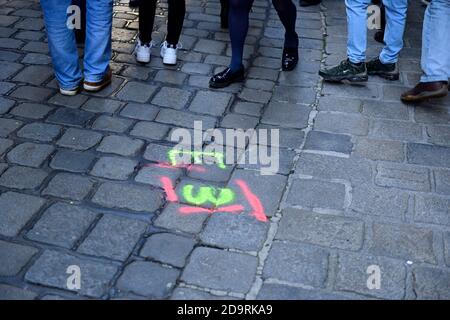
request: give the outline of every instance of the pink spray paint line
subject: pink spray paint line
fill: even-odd
[[[188,206],[182,207],[179,210],[180,213],[186,215],[198,213],[206,213],[210,214],[218,212],[239,213],[243,211],[244,207],[240,205],[229,205],[231,206],[218,207],[220,208],[213,209],[209,209],[205,208]]]
[[[192,164],[188,164],[172,165],[169,163],[159,162],[161,163],[153,164],[145,164],[146,167],[153,166],[161,168],[172,169],[182,169],[184,168],[189,171],[195,171],[205,173],[207,170],[204,168],[198,165]]]
[[[253,210],[252,215],[258,220],[263,222],[267,222],[267,217],[264,211],[264,209],[258,197],[252,192],[248,186],[243,180],[237,179],[236,178],[235,182],[241,189],[245,197],[249,203]]]
[[[164,177],[160,177],[160,181],[162,184],[164,191],[165,191],[167,200],[171,202],[176,202],[178,201],[178,197],[176,193],[175,192],[174,187],[170,178],[166,177],[162,176]]]

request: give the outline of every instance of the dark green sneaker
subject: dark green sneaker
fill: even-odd
[[[366,63],[368,64],[367,65],[367,70],[369,75],[377,75],[388,80],[398,80],[399,78],[399,72],[397,63],[383,64],[378,57]]]
[[[368,80],[368,75],[365,61],[359,64],[355,64],[351,62],[348,59],[343,61],[338,65],[334,67],[328,69],[324,69],[319,71],[319,75],[326,81],[335,82],[339,82],[345,80],[352,82],[364,82]]]

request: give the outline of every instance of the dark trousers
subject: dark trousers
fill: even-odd
[[[185,0],[168,0],[168,21],[166,41],[170,44],[175,45],[179,42],[184,20],[185,12]],[[157,0],[145,0],[139,2],[139,39],[146,44],[152,40],[152,32],[154,23],[154,19],[156,11],[156,6]]]

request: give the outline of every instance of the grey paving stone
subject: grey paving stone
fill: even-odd
[[[169,203],[163,210],[161,214],[157,218],[154,223],[155,226],[172,230],[182,231],[188,233],[198,233],[202,230],[204,222],[209,215],[208,213],[202,213],[187,215],[180,213],[179,209],[182,205],[173,203]]]
[[[158,112],[159,112],[159,108],[149,104],[128,103],[122,110],[119,115],[126,117],[141,120],[146,120],[150,121],[155,119]]]
[[[280,284],[264,283],[261,288],[256,299],[261,300],[344,300],[351,299],[341,294],[332,293],[320,290],[303,289],[303,288],[289,286]]]
[[[189,91],[176,88],[168,87],[162,87],[161,89],[155,96],[152,100],[152,103],[159,106],[172,108],[175,109],[181,109],[185,108],[191,95]]]
[[[283,127],[302,129],[307,127],[308,120],[309,114],[311,110],[309,107],[287,103],[277,102],[271,102],[268,106],[264,113],[261,121],[263,123],[275,125]]]
[[[178,71],[172,70],[159,70],[156,74],[153,81],[157,81],[162,82],[167,84],[182,85],[185,80],[187,77],[187,75]]]
[[[147,147],[145,152],[144,154],[144,158],[151,161],[160,162],[168,162],[168,153],[172,148],[172,147],[164,145],[154,144],[150,143]]]
[[[30,100],[34,102],[39,101],[44,101],[48,99],[49,97],[53,92],[53,91],[49,89],[30,86],[21,86],[14,90],[10,95],[12,97],[20,99]]]
[[[203,243],[224,248],[229,248],[238,249],[246,251],[259,251],[262,247],[267,235],[269,224],[266,222],[262,222],[246,214],[225,213],[221,213],[213,213],[200,236],[200,238]]]
[[[61,132],[61,126],[43,123],[34,122],[26,125],[21,128],[17,133],[18,137],[24,138],[46,142],[50,142],[57,137],[58,137]]]
[[[4,27],[9,26],[13,24],[19,20],[19,18],[18,17],[3,15],[2,13],[1,18],[2,18],[1,21],[2,21],[0,25],[0,26]]]
[[[44,205],[45,201],[44,199],[33,196],[8,191],[0,195],[0,205],[2,209],[0,216],[0,234],[4,236],[11,237],[16,236],[34,214],[38,212],[40,208]]]
[[[3,262],[0,266],[0,276],[14,276],[18,274],[28,262],[39,250],[33,247],[5,241],[0,241],[0,260]]]
[[[371,84],[359,86],[358,85],[352,86],[347,85],[335,84],[326,83],[323,90],[323,94],[338,97],[346,98],[350,97],[353,98],[376,99],[380,97],[381,93],[379,86],[375,84]]]
[[[415,221],[440,225],[450,225],[450,200],[448,199],[433,195],[418,195],[415,199],[415,206],[414,219]]]
[[[230,113],[226,115],[225,115],[220,124],[222,128],[240,129],[245,130],[256,127],[259,121],[258,118],[246,115]]]
[[[40,85],[50,77],[53,73],[53,69],[48,66],[33,65],[26,67],[16,75],[13,79],[14,81],[27,83],[35,85]]]
[[[14,83],[8,82],[0,81],[0,94],[2,94],[3,95],[7,93],[16,86]]]
[[[450,124],[450,114],[447,108],[430,108],[426,106],[416,106],[414,110],[414,117],[417,123],[422,123],[435,125],[438,124]]]
[[[84,254],[99,256],[122,261],[126,260],[146,228],[146,223],[142,221],[109,215],[104,215],[78,249],[78,251]]]
[[[230,103],[233,97],[232,95],[228,93],[209,91],[198,91],[190,105],[189,110],[200,113],[208,114],[216,116],[222,115]]]
[[[232,173],[233,167],[229,166],[224,169],[220,168],[215,165],[208,165],[206,164],[201,166],[205,169],[205,172],[198,170],[189,170],[186,175],[191,178],[205,180],[215,182],[224,182],[228,181]]]
[[[47,54],[49,50],[48,51],[48,47],[47,43],[38,41],[29,41],[26,45],[22,47],[22,50],[30,52],[40,53]]]
[[[57,170],[62,170],[66,171],[82,173],[87,171],[91,166],[95,158],[95,155],[85,152],[79,152],[67,150],[58,150],[50,163],[50,167]]]
[[[364,235],[364,224],[362,220],[332,215],[319,214],[307,211],[290,208],[283,210],[277,233],[276,239],[306,242],[323,246],[356,251],[362,247]]]
[[[48,100],[49,103],[66,107],[68,108],[77,109],[82,105],[88,100],[88,96],[83,95],[79,94],[75,96],[66,96],[59,93],[58,93]]]
[[[28,167],[16,166],[12,166],[5,171],[0,178],[0,185],[11,188],[20,189],[35,189],[39,187],[47,176],[46,172],[42,170]]]
[[[26,142],[18,145],[7,154],[7,158],[9,162],[21,165],[33,167],[40,167],[42,164],[50,155],[54,151],[54,147],[52,145],[40,144]]]
[[[53,108],[50,107],[42,104],[28,103],[22,103],[10,111],[11,114],[21,117],[29,118],[34,119],[41,119],[45,117]]]
[[[309,150],[329,151],[350,154],[354,145],[351,141],[351,137],[347,135],[327,133],[328,132],[315,131],[311,131],[307,136],[305,144],[304,149]]]
[[[138,174],[136,176],[135,181],[141,183],[148,184],[159,187],[163,188],[163,185],[161,181],[161,177],[165,177],[170,179],[171,181],[175,181],[182,176],[182,170],[174,168],[172,169],[161,167],[156,166],[151,164],[146,166],[139,170]]]
[[[436,260],[435,254],[433,248],[433,232],[427,229],[419,228],[408,225],[387,224],[381,223],[374,223],[372,230],[372,242],[370,248],[371,253],[378,255],[391,257],[418,262],[425,262],[435,264]]]
[[[122,104],[121,102],[115,100],[107,99],[95,98],[91,98],[83,105],[82,109],[86,110],[87,111],[98,113],[109,113],[111,114],[118,110]]]
[[[98,151],[108,153],[112,153],[124,156],[133,156],[137,154],[144,144],[142,140],[133,139],[126,137],[112,135],[104,138],[101,143],[97,150]]]
[[[430,181],[430,175],[429,170],[419,167],[409,166],[404,164],[388,163],[381,163],[377,165],[377,173],[375,179],[375,183],[380,186],[387,187],[394,187],[404,189],[427,192],[431,190]]]
[[[14,143],[14,141],[13,140],[0,138],[0,155],[2,154],[11,147]]]
[[[342,291],[346,291],[358,293],[384,299],[393,299],[398,300],[404,298],[406,277],[406,269],[403,262],[392,259],[381,257],[367,256],[359,254],[343,252],[339,254],[335,289]],[[371,273],[370,266],[377,266],[380,270],[380,289],[370,289],[368,286],[368,279]]]
[[[42,190],[42,194],[47,195],[80,201],[84,199],[87,196],[94,185],[94,181],[92,179],[82,176],[72,174],[68,173],[58,173],[49,183],[46,189]]]
[[[67,254],[54,251],[46,250],[33,265],[28,271],[25,276],[25,280],[34,283],[46,286],[67,290],[76,291],[82,295],[95,298],[99,298],[107,293],[112,279],[117,272],[118,268],[116,266],[98,262],[91,261],[86,259]],[[82,275],[81,280],[81,287],[79,291],[67,288],[67,281],[68,275],[66,272],[68,267],[74,265],[79,266]]]
[[[20,70],[23,66],[23,65],[17,63],[4,61],[0,61],[1,70],[0,75],[0,79],[4,80],[5,79],[9,78]]]
[[[117,281],[117,288],[122,291],[131,292],[143,296],[159,299],[167,297],[174,286],[179,275],[179,271],[175,269],[163,267],[160,265],[152,262],[134,261],[126,267],[125,271]]]
[[[414,143],[408,143],[407,148],[407,159],[408,163],[416,164],[420,165],[441,167],[450,168],[450,148],[439,146],[430,145]]]
[[[376,138],[403,141],[422,141],[422,131],[423,131],[421,126],[411,122],[388,120],[374,120],[371,126],[371,136]]]
[[[20,29],[33,30],[41,30],[44,26],[43,20],[38,18],[26,18],[15,24],[15,27]]]
[[[427,126],[426,130],[427,132],[428,140],[430,143],[445,146],[450,147],[450,127],[446,126]]]
[[[8,112],[12,107],[15,103],[15,101],[8,99],[6,99],[2,97],[0,97],[0,114],[4,114]]]
[[[408,202],[411,196],[406,192],[390,188],[384,188],[372,186],[373,185],[363,184],[365,185],[356,186],[352,191],[352,201],[350,209],[358,213],[371,216],[389,217],[401,220],[403,219],[408,209]]]
[[[244,88],[238,95],[240,99],[247,101],[265,104],[269,102],[272,96],[272,92],[261,91],[263,90],[259,89]]]
[[[156,86],[150,85],[143,83],[130,81],[116,94],[117,98],[126,101],[133,101],[143,103],[147,102],[157,88]]]
[[[234,105],[233,110],[235,113],[248,115],[260,117],[262,111],[263,105],[258,103],[246,102],[239,101]]]
[[[97,130],[101,130],[121,133],[126,131],[133,123],[131,120],[122,118],[106,116],[107,115],[102,115],[96,119],[92,126],[93,129]]]
[[[171,295],[171,300],[233,300],[233,299],[227,296],[216,296],[204,291],[197,290],[185,287],[177,287],[173,292],[172,297]]]
[[[436,192],[438,193],[450,195],[450,171],[446,170],[435,170],[434,173],[435,180],[436,186]]]
[[[36,53],[27,53],[23,59],[20,61],[23,63],[29,64],[44,65],[48,65],[51,63],[51,59],[48,55],[44,54]]]
[[[295,205],[300,205],[306,208],[324,208],[340,210],[344,209],[345,191],[345,185],[338,183],[328,182],[310,179],[295,179],[292,184],[287,199],[288,203]],[[327,198],[323,198],[323,194],[327,194]]]
[[[316,92],[311,88],[296,88],[296,90],[292,90],[292,87],[286,86],[276,86],[273,91],[272,100],[282,102],[300,104],[310,105],[315,102],[316,96]]]
[[[402,162],[405,158],[405,151],[404,143],[397,141],[382,140],[374,139],[370,139],[361,137],[357,139],[354,148],[354,154],[359,156],[373,160],[382,160],[389,161]]]
[[[183,267],[186,263],[187,257],[193,249],[196,241],[192,239],[169,233],[157,233],[148,238],[140,252],[140,256],[148,258],[178,267]]]
[[[187,283],[204,287],[221,290],[245,293],[249,290],[251,286],[256,273],[257,261],[256,257],[240,253],[225,251],[211,248],[199,247],[194,250],[187,265],[184,270],[181,279]]]
[[[83,111],[76,109],[63,108],[59,108],[58,110],[47,118],[47,121],[53,123],[69,125],[78,126],[82,127],[90,120],[94,117],[94,113]]]
[[[195,46],[194,49],[196,51],[209,54],[220,54],[224,51],[225,47],[225,43],[218,41],[211,40],[205,39],[199,39],[199,40]]]
[[[182,72],[184,73],[197,74],[201,74],[206,75],[210,74],[211,68],[212,67],[208,64],[204,63],[188,62],[189,63],[184,63],[181,69]]]
[[[87,150],[93,147],[101,140],[102,136],[101,134],[93,131],[73,128],[69,128],[64,134],[57,142],[58,145],[64,147],[79,150]]]
[[[325,282],[327,278],[327,274],[329,255],[327,251],[307,245],[301,245],[291,242],[280,242],[276,241],[272,245],[263,270],[263,278],[273,278],[284,281],[306,285],[319,288],[325,286]]]
[[[37,294],[31,291],[24,289],[4,284],[0,284],[0,299],[3,300],[34,300],[37,296]]]
[[[450,293],[448,289],[450,286],[450,274],[447,270],[428,267],[418,267],[413,271],[414,277],[413,289],[417,299],[422,300],[446,300],[450,299]]]
[[[188,112],[169,109],[162,109],[156,118],[156,121],[168,124],[182,127],[193,128],[194,126],[194,121],[201,121],[204,129],[214,128],[215,126],[216,119],[212,117],[208,116],[198,115]]]
[[[444,253],[445,259],[447,266],[450,266],[450,232],[445,232],[444,235]]]
[[[154,212],[161,206],[162,198],[162,194],[155,190],[150,190],[149,188],[132,185],[111,183],[103,183],[96,192],[92,200],[95,203],[110,208],[130,209],[131,210],[141,212]]]
[[[374,101],[368,100],[363,102],[363,111],[362,113],[370,117],[378,118],[382,118],[402,120],[408,120],[409,116],[408,109],[406,105],[399,102],[399,103],[390,102],[388,103],[385,101]]]
[[[125,180],[134,172],[137,162],[133,160],[125,158],[117,157],[109,157],[105,156],[100,158],[96,163],[91,171],[92,175],[109,179]]]
[[[22,122],[17,120],[0,118],[0,137],[6,137],[11,133],[21,127],[23,123]]]
[[[349,113],[360,113],[362,110],[363,101],[359,99],[353,99],[349,97],[347,98],[340,98],[332,96],[324,96],[320,98],[318,106],[318,110],[323,111],[333,111]]]
[[[44,212],[44,214],[27,234],[26,238],[40,242],[47,243],[71,249],[75,244],[83,235],[96,218],[96,214],[91,211],[75,205],[70,205],[66,203],[59,202],[54,204]]]
[[[127,77],[136,79],[141,80],[146,80],[148,79],[151,72],[152,71],[148,68],[140,66],[127,66],[125,70],[121,72],[122,75]]]
[[[239,181],[243,182],[248,188],[259,200],[264,209],[265,215],[270,217],[275,214],[282,196],[287,180],[285,176],[279,175],[270,175],[262,176],[258,171],[246,170],[235,170],[229,183],[227,186],[236,191],[236,198],[235,203],[238,204],[243,205],[247,212],[252,212],[254,211],[245,195],[237,184]]]
[[[143,122],[138,122],[131,131],[130,134],[134,136],[141,137],[146,139],[155,140],[162,140],[167,134],[170,128],[166,125],[153,122],[147,122],[141,121]]]
[[[315,119],[315,124],[314,126],[315,130],[326,131],[338,133],[348,134],[355,135],[367,135],[369,128],[369,124],[368,119],[358,114],[347,114],[337,113],[319,112]]]

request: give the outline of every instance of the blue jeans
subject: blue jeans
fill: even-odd
[[[383,0],[386,13],[386,26],[384,38],[385,46],[379,56],[381,62],[385,64],[397,62],[399,53],[403,46],[403,36],[405,28],[408,0]],[[348,37],[347,50],[347,54],[350,61],[354,63],[362,62],[366,60],[367,32],[367,9],[372,0],[345,0],[347,11]]]
[[[450,77],[450,0],[433,0],[426,10],[424,19],[422,41],[422,49],[421,66],[424,74],[422,76],[420,81],[423,82],[448,81]]]
[[[68,9],[72,2],[71,0],[41,0],[41,5],[44,15],[44,19],[47,32],[48,42],[56,77],[61,88],[66,89],[72,89],[80,85],[83,76],[78,59],[78,55],[74,31],[68,27],[67,22],[72,12],[67,13]],[[113,0],[86,0],[86,37],[84,53],[84,81],[95,82],[101,81],[108,70],[111,56],[111,43]]]

